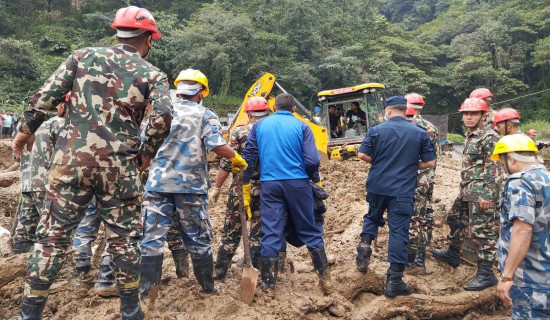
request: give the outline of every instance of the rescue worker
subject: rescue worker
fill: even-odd
[[[537,135],[537,131],[534,129],[529,129],[528,132],[529,137],[534,141],[536,140]]]
[[[478,98],[484,100],[489,110],[485,121],[485,126],[489,126],[491,128],[495,127],[494,126],[494,117],[496,113],[496,112],[492,107],[492,99],[493,95],[491,91],[489,89],[485,88],[477,88],[471,92],[469,98]]]
[[[507,108],[499,110],[495,113],[494,118],[495,131],[496,131],[502,136],[518,133],[520,132],[519,127],[519,119],[521,118],[519,114],[515,109],[511,108]]]
[[[425,272],[425,251],[426,247],[430,242],[432,233],[434,226],[434,214],[432,206],[432,201],[436,166],[435,167],[418,171],[417,184],[414,197],[414,210],[409,230],[408,257],[408,266],[413,267],[418,267]],[[439,131],[433,124],[422,117],[421,115],[425,102],[422,96],[416,93],[411,93],[404,96],[407,100],[407,107],[411,106],[414,110],[414,115],[412,123],[426,130],[434,148],[436,151],[439,144]]]
[[[239,168],[248,166],[240,155],[228,146],[223,138],[221,125],[216,114],[200,104],[209,92],[207,77],[199,70],[187,69],[180,72],[175,81],[177,99],[173,104],[173,118],[170,133],[160,148],[150,167],[148,180],[145,187],[143,215],[144,219],[144,231],[141,243],[142,260],[141,269],[141,285],[142,299],[148,296],[151,289],[159,283],[162,269],[164,243],[174,215],[178,218],[184,244],[191,257],[195,277],[202,287],[202,292],[208,294],[218,293],[220,289],[214,286],[213,273],[213,262],[211,246],[212,233],[209,216],[207,192],[210,184],[206,151],[210,150],[231,162],[233,171],[238,172]]]
[[[85,214],[89,201],[95,196],[102,220],[106,226],[106,237],[111,257],[111,267],[117,280],[121,304],[120,311],[124,320],[143,319],[139,298],[139,276],[140,252],[138,244],[142,228],[138,209],[141,202],[141,186],[139,182],[139,167],[147,165],[158,149],[170,127],[170,98],[166,75],[144,60],[152,47],[152,40],[162,38],[151,13],[145,9],[132,6],[118,9],[111,27],[117,30],[115,46],[86,48],[78,50],[69,56],[36,93],[30,101],[31,110],[25,112],[25,122],[20,125],[19,132],[13,143],[14,155],[20,156],[25,146],[32,144],[34,133],[46,118],[46,114],[71,91],[71,95],[64,126],[60,133],[49,173],[45,204],[47,218],[41,223],[43,236],[36,245],[28,263],[28,268],[20,319],[39,319],[46,302],[48,290],[62,266],[72,233]],[[154,108],[146,130],[146,141],[140,145],[139,128],[148,100]]]
[[[241,226],[240,213],[242,202],[242,188],[237,186],[238,174],[234,174],[232,183],[230,189],[226,212],[222,237],[219,244],[216,262],[214,279],[223,280],[231,264],[232,259],[238,247],[241,237]],[[259,196],[260,192],[260,177],[259,166],[255,166],[255,170],[251,178],[251,199],[249,209],[247,213],[250,224],[250,251],[252,263],[255,268],[259,267],[260,246],[259,242],[262,236],[260,221],[260,200]],[[240,153],[244,150],[248,136],[248,133],[254,122],[263,118],[269,115],[269,106],[267,100],[262,97],[251,97],[246,101],[245,110],[249,120],[248,124],[236,127],[233,131],[230,138],[229,145],[235,152]],[[209,199],[212,204],[216,202],[219,196],[221,187],[231,172],[231,162],[222,158],[215,185],[209,193]]]
[[[496,257],[496,242],[498,236],[495,231],[496,205],[498,201],[500,188],[498,178],[504,176],[500,164],[490,160],[490,156],[498,139],[498,134],[483,124],[486,119],[489,110],[484,100],[477,98],[469,98],[464,101],[459,110],[462,114],[464,124],[467,129],[461,175],[460,192],[453,204],[451,211],[448,215],[447,220],[450,230],[448,237],[450,244],[447,250],[434,249],[432,253],[435,258],[443,261],[455,268],[460,265],[460,253],[466,232],[468,231],[476,247],[478,257],[476,277],[463,288],[469,291],[479,291],[495,285],[498,281],[493,272],[493,263]]]
[[[310,127],[293,116],[296,109],[295,97],[287,93],[281,93],[275,99],[275,114],[255,122],[248,134],[248,139],[243,156],[250,165],[244,176],[243,183],[243,201],[246,208],[250,207],[251,184],[250,180],[256,165],[256,161],[259,157],[261,189],[260,194],[261,227],[263,234],[261,242],[261,276],[264,288],[274,291],[278,274],[279,254],[285,242],[284,231],[286,220],[292,219],[297,237],[307,246],[320,280],[319,284],[325,295],[334,292],[321,231],[315,226],[313,192],[309,181],[317,171],[320,164],[320,157],[315,145],[315,140]]]
[[[498,243],[498,259],[501,275],[496,289],[497,295],[506,305],[510,305],[512,309],[512,319],[550,319],[550,244],[548,240],[550,224],[550,173],[536,158],[537,149],[533,141],[525,135],[519,134],[504,136],[496,145],[491,160],[499,160],[509,175],[505,187],[500,205],[501,211],[501,222],[500,235]]]
[[[26,151],[20,160],[20,176],[21,198],[14,236],[12,249],[15,254],[26,253],[30,251],[32,246],[37,240],[37,236],[36,231],[40,218],[43,214],[44,201],[46,190],[48,168],[52,159],[53,151],[57,139],[63,123],[64,102],[57,104],[57,115],[42,123],[35,134],[36,138],[34,143],[30,152]]]
[[[356,262],[358,271],[366,273],[372,252],[371,243],[377,236],[379,227],[384,225],[383,215],[386,208],[390,235],[388,249],[388,258],[390,266],[387,272],[385,295],[391,297],[411,294],[411,288],[403,282],[402,277],[407,261],[407,247],[410,221],[414,208],[413,202],[414,194],[417,183],[417,171],[435,166],[435,151],[426,131],[407,122],[405,118],[407,105],[407,100],[401,96],[394,96],[386,99],[384,108],[385,117],[389,120],[370,128],[359,149],[358,158],[371,164],[366,184],[367,194],[366,199],[369,204],[369,211],[364,216],[364,222],[360,241],[357,248]]]

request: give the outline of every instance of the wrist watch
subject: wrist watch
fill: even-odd
[[[499,278],[500,281],[505,282],[513,281],[513,278],[509,276],[508,277],[505,273],[501,273],[501,274]]]

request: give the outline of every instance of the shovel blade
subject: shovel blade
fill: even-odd
[[[259,275],[259,271],[256,268],[244,266],[241,281],[241,301],[249,305],[252,303],[256,289],[257,281]]]

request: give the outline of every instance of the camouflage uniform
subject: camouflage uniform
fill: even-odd
[[[500,237],[498,243],[498,256],[499,268],[502,273],[509,251],[511,233],[514,219],[530,224],[532,228],[531,242],[526,255],[513,275],[514,283],[510,291],[510,296],[513,302],[512,308],[513,314],[511,319],[550,319],[550,247],[548,231],[550,227],[550,172],[541,164],[529,166],[520,172],[512,174],[508,177],[500,204],[501,212],[501,222]]]
[[[162,255],[167,234],[172,224],[173,216],[177,214],[182,232],[184,245],[194,260],[212,256],[211,244],[212,234],[208,208],[207,191],[210,185],[206,155],[206,151],[226,144],[221,135],[222,129],[216,114],[212,111],[190,100],[178,99],[173,106],[173,113],[174,117],[170,132],[151,164],[149,175],[145,188],[143,215],[144,219],[144,229],[141,247],[143,256],[153,256]]]
[[[432,206],[432,201],[435,173],[435,165],[434,168],[419,170],[417,180],[418,186],[415,191],[414,202],[414,210],[409,230],[409,242],[408,247],[415,250],[419,248],[425,248],[429,243],[434,225],[434,216]],[[436,151],[439,144],[439,133],[437,128],[433,124],[421,117],[421,115],[415,115],[412,123],[426,130]]]
[[[26,123],[20,126],[20,132],[29,134],[34,132],[46,118],[45,112],[52,112],[67,92],[71,91],[67,117],[58,139],[48,179],[45,206],[46,213],[37,231],[43,235],[29,259],[24,297],[35,298],[47,296],[48,289],[62,266],[72,233],[84,216],[89,203],[95,194],[99,214],[106,227],[106,237],[112,259],[111,266],[115,274],[119,291],[128,292],[139,287],[139,272],[140,255],[138,243],[142,228],[139,210],[142,189],[139,181],[138,156],[153,157],[169,129],[171,118],[168,84],[166,75],[143,59],[134,47],[118,44],[113,47],[86,48],[74,51],[37,92],[30,101],[32,110],[25,112]],[[139,128],[148,100],[152,105],[153,113],[149,119],[145,142],[140,145]]]
[[[36,229],[43,210],[46,190],[47,178],[47,173],[49,169],[54,147],[63,123],[64,119],[59,117],[53,117],[43,123],[35,133],[35,141],[31,152],[25,152],[21,160],[21,177],[20,182],[22,195],[22,199],[14,239],[14,244],[22,240],[36,242]]]
[[[463,156],[461,175],[460,193],[453,203],[451,211],[447,218],[447,222],[451,229],[448,238],[454,246],[461,247],[464,239],[466,230],[469,230],[470,235],[477,249],[478,256],[481,261],[494,261],[496,256],[496,244],[498,236],[495,229],[496,207],[499,198],[500,182],[498,177],[503,177],[503,170],[500,164],[489,159],[499,135],[491,129],[483,128],[466,135],[466,141]],[[479,203],[481,199],[493,202],[493,208],[482,212]]]
[[[494,117],[497,112],[497,111],[491,108],[490,107],[490,111],[487,114],[486,120],[484,122],[484,126],[487,128],[493,128],[494,126]]]

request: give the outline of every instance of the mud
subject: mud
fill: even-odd
[[[331,266],[332,280],[338,292],[325,298],[317,285],[318,279],[312,267],[310,258],[306,248],[288,248],[288,258],[293,266],[279,275],[274,297],[258,289],[255,300],[250,307],[239,301],[239,289],[243,250],[239,248],[225,282],[219,283],[221,294],[204,298],[199,293],[199,286],[193,277],[177,279],[169,250],[165,251],[163,274],[164,279],[150,319],[264,319],[366,319],[373,318],[410,319],[444,318],[461,319],[507,319],[510,315],[507,307],[502,306],[489,292],[474,296],[465,293],[461,287],[474,276],[475,268],[465,263],[456,269],[440,264],[428,254],[426,264],[429,275],[405,276],[405,281],[413,286],[415,297],[421,302],[411,303],[410,299],[390,299],[384,297],[382,284],[385,279],[388,237],[387,227],[381,229],[369,270],[372,275],[366,276],[356,271],[355,266],[356,247],[362,227],[362,218],[368,208],[365,198],[365,180],[369,166],[359,161],[335,161],[325,165],[321,171],[324,186],[330,195],[325,218],[325,242],[328,255],[334,262]],[[68,288],[49,297],[43,319],[102,320],[120,319],[118,313],[119,302],[117,298],[105,299],[92,295],[86,285],[79,285],[73,278],[74,264],[70,255],[58,279],[69,282]],[[458,192],[459,172],[455,169],[460,165],[457,161],[444,156],[438,161],[446,166],[437,169],[434,205],[436,220],[433,242],[434,247],[443,247],[448,229],[444,222],[444,216]],[[23,290],[23,278],[20,277],[0,289],[0,319],[15,315],[19,307]],[[215,253],[221,235],[229,182],[227,180],[217,205],[211,209],[211,218],[214,231],[213,249]],[[451,318],[422,309],[434,299],[435,303],[446,302],[453,305],[465,305],[481,297],[486,297],[481,306],[474,304]],[[4,205],[12,208],[18,194],[10,186],[9,190],[0,189],[0,203],[4,214],[0,214],[0,225],[8,229],[12,219]],[[0,257],[0,269],[22,263],[24,257]],[[210,177],[215,180],[215,169]],[[92,275],[97,273],[96,265]]]
[[[11,142],[13,141],[10,139],[4,139],[0,140],[0,172],[8,168],[14,163],[14,159],[12,157]]]

